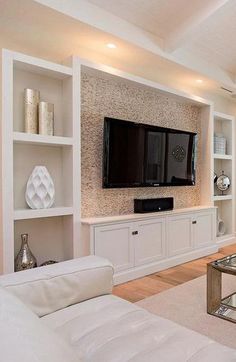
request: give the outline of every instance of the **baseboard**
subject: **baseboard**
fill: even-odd
[[[221,247],[225,246],[230,245],[236,242],[236,238],[235,234],[231,234],[227,235],[224,235],[220,237],[217,237],[216,242],[216,244],[219,246],[217,247]]]
[[[167,258],[163,260],[157,261],[157,262],[139,266],[114,274],[114,284],[116,285],[148,275],[180,264],[214,253],[218,251],[219,246],[214,244],[213,246],[209,246],[203,249],[196,249],[188,253],[172,257]]]

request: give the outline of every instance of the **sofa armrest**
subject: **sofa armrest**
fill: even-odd
[[[20,299],[34,312],[40,317],[88,299],[111,293],[113,284],[113,269],[112,265],[108,260],[94,256],[88,256],[38,268],[23,271],[6,275],[0,276],[0,285],[4,287],[10,292]]]

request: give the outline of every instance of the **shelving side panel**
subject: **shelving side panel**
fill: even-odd
[[[2,216],[1,221],[1,228],[2,232],[0,244],[0,251],[1,255],[0,266],[0,272],[9,273],[14,270],[14,262],[13,258],[14,252],[14,242],[13,207],[13,143],[12,139],[13,129],[13,101],[12,97],[13,91],[13,58],[12,53],[6,50],[3,50],[2,55],[2,118],[1,127],[2,145],[1,154],[2,158],[1,187],[1,193],[2,191],[1,199],[2,203],[1,208],[1,212]]]
[[[201,152],[203,163],[202,161],[201,168],[201,205],[213,205],[212,195],[213,195],[213,147],[213,106],[209,105],[201,108],[201,148],[202,146]]]
[[[73,204],[74,208],[73,221],[73,256],[76,257],[87,255],[83,247],[83,242],[81,238],[81,177],[81,97],[81,68],[80,59],[77,57],[72,57],[73,81],[73,94],[73,109],[73,141],[74,145],[73,150]]]

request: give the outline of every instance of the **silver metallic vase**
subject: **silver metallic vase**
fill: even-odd
[[[18,254],[15,259],[15,271],[19,271],[33,268],[37,267],[37,262],[35,257],[31,251],[28,244],[28,234],[22,234],[21,237],[22,241],[21,248]]]
[[[38,132],[38,105],[40,98],[40,93],[38,90],[26,88],[24,91],[24,99],[25,119],[25,131],[26,133],[37,134]]]

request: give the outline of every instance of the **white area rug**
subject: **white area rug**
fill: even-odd
[[[188,282],[138,302],[136,304],[159,316],[169,319],[181,325],[205,335],[218,342],[225,345],[236,349],[236,324],[207,314],[206,309],[206,275]],[[236,276],[228,275],[223,275],[223,295],[227,295],[236,291]]]

